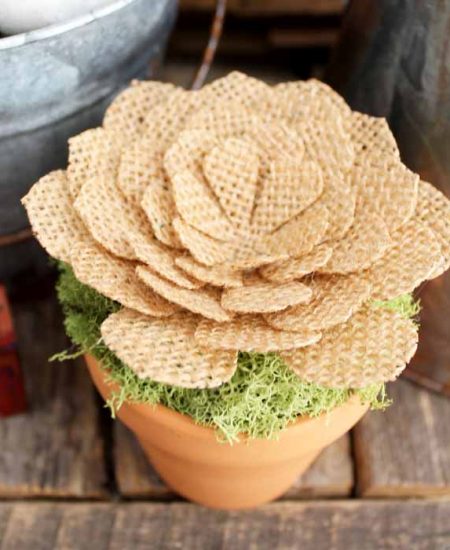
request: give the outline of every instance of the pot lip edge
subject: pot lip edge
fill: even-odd
[[[194,419],[187,415],[181,413],[161,404],[155,404],[137,403],[126,401],[120,406],[128,409],[132,409],[136,414],[146,417],[151,413],[154,419],[157,415],[160,424],[171,425],[176,422],[178,426],[177,428],[184,432],[195,433],[196,438],[206,439],[217,438],[217,430],[212,427],[206,426],[196,423]],[[351,409],[355,407],[359,409],[361,417],[369,408],[369,404],[362,403],[358,395],[354,394],[345,402],[328,412],[323,413],[316,417],[300,417],[288,424],[274,441],[277,441],[287,433],[293,434],[295,429],[299,429],[306,424],[324,419],[328,416],[332,415],[338,411],[342,412],[347,408]],[[93,380],[95,386],[97,386],[97,381],[93,371],[101,378],[100,383],[109,389],[116,384],[106,381],[105,369],[103,369],[99,360],[89,354],[84,355],[85,362]],[[240,434],[239,440],[232,444],[251,442],[255,440]],[[264,438],[255,441],[272,441]]]

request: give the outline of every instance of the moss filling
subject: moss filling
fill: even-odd
[[[87,352],[97,358],[107,370],[112,380],[119,385],[120,391],[112,396],[108,404],[113,415],[124,401],[152,404],[161,404],[191,417],[199,424],[216,428],[220,437],[230,442],[236,441],[240,432],[252,438],[272,438],[299,416],[316,416],[330,411],[356,393],[374,409],[383,409],[391,403],[386,396],[384,385],[375,385],[362,389],[331,389],[303,381],[288,368],[276,354],[239,353],[237,370],[230,381],[215,389],[186,389],[139,378],[108,349],[102,341],[100,331],[101,322],[121,306],[79,282],[68,265],[60,264],[61,273],[57,288],[59,299],[64,311],[66,332],[78,349],[71,355],[70,350],[57,355],[55,359],[68,359]],[[389,302],[375,303],[375,307],[390,307],[409,317],[417,314],[418,306],[409,294]]]

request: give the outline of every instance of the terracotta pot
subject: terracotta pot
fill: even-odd
[[[188,417],[160,405],[155,406],[142,404],[124,403],[116,414],[137,436],[148,458],[163,480],[176,492],[193,501],[209,507],[225,509],[236,509],[252,507],[268,502],[283,494],[291,485],[310,465],[322,450],[349,430],[364,414],[368,408],[355,396],[328,414],[315,418],[301,418],[281,433],[278,440],[243,440],[232,445],[218,441],[216,433],[213,429],[197,425]],[[105,373],[93,357],[86,355],[86,361],[94,383],[105,400],[116,388],[108,382]]]

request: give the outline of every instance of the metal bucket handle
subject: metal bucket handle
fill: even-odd
[[[225,18],[227,0],[216,0],[216,6],[210,31],[210,35],[203,55],[201,63],[197,71],[191,84],[191,90],[199,90],[203,85],[206,79],[215,56],[222,33],[224,20]]]
[[[224,20],[226,11],[226,6],[227,0],[217,0],[209,37],[199,66],[195,74],[190,87],[193,90],[197,90],[202,87],[207,77],[216,53],[222,33]],[[30,227],[13,233],[4,235],[0,235],[0,247],[4,247],[26,241],[34,236]]]

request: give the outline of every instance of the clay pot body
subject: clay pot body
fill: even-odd
[[[192,419],[161,405],[154,406],[142,404],[124,403],[117,413],[118,417],[135,433],[148,458],[161,477],[173,490],[190,500],[209,507],[224,509],[237,509],[253,507],[271,501],[284,493],[300,475],[305,471],[324,448],[336,440],[354,426],[367,410],[368,405],[363,405],[355,395],[348,402],[329,413],[315,418],[301,418],[284,430],[277,440],[245,439],[232,445],[219,441],[213,429],[197,425]],[[114,390],[114,385],[107,383],[107,376],[93,356],[85,356],[92,379],[103,398],[107,399]]]

